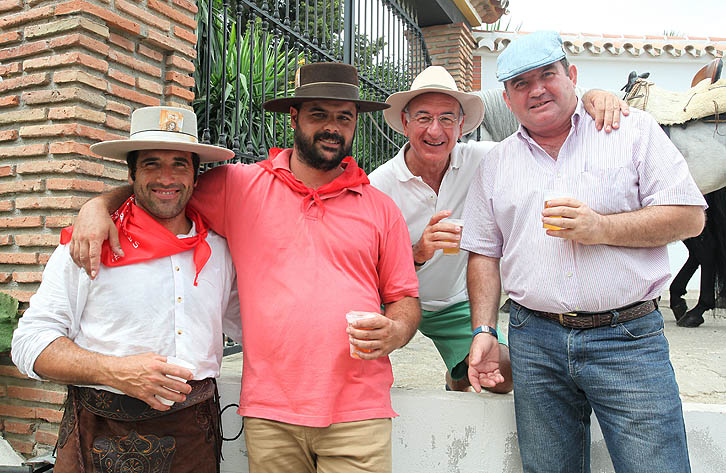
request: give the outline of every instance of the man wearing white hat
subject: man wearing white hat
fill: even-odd
[[[505,86],[504,99],[521,124],[520,129],[493,149],[481,165],[471,185],[464,212],[462,247],[469,251],[468,279],[474,325],[496,324],[500,286],[510,295],[509,336],[519,448],[525,473],[590,472],[590,418],[595,412],[616,473],[690,473],[682,409],[657,300],[670,277],[666,243],[698,235],[703,227],[705,203],[681,155],[649,114],[633,109],[616,134],[600,134],[575,93],[577,69],[568,63],[559,34],[546,30],[515,39],[497,59],[497,77]],[[469,368],[485,379],[497,371],[497,352],[488,337],[476,337],[472,343]]]
[[[406,344],[416,331],[420,318],[417,283],[405,221],[392,199],[370,185],[367,177],[350,155],[358,114],[388,108],[384,103],[360,99],[358,73],[354,66],[336,63],[309,63],[298,68],[294,96],[265,101],[264,108],[275,113],[289,113],[294,135],[293,149],[271,148],[269,159],[256,164],[219,166],[203,174],[191,203],[209,220],[211,227],[227,237],[237,270],[243,328],[243,382],[238,414],[245,416],[245,436],[251,473],[338,471],[353,473],[390,473],[392,468],[391,419],[396,415],[391,406],[390,392],[393,376],[388,354]],[[111,230],[103,211],[109,208],[106,196],[87,204],[94,228],[98,216],[103,216],[99,231]],[[346,323],[347,312],[367,312],[368,319]],[[95,201],[101,204],[100,212],[94,210]]]
[[[225,240],[213,232],[195,210],[187,205],[195,185],[199,163],[230,159],[232,151],[197,143],[195,113],[174,107],[146,107],[132,113],[130,139],[104,142],[92,146],[91,151],[115,160],[126,161],[133,194],[112,216],[121,238],[124,257],[115,256],[106,243],[100,256],[104,266],[93,280],[71,260],[68,241],[73,227],[62,230],[61,243],[49,260],[39,287],[13,336],[12,357],[19,370],[30,377],[68,384],[68,398],[58,437],[55,473],[98,472],[218,472],[221,448],[219,409],[215,381],[222,361],[222,333],[241,340],[239,310],[233,262]]]
[[[472,338],[470,310],[466,286],[467,253],[456,251],[453,255],[442,250],[458,249],[461,232],[460,222],[447,219],[460,219],[469,185],[481,160],[496,142],[456,142],[463,136],[477,129],[485,115],[484,106],[479,96],[459,91],[453,78],[442,66],[430,66],[415,78],[409,90],[392,94],[385,102],[392,106],[384,111],[384,118],[390,127],[408,137],[409,141],[394,158],[380,166],[370,174],[371,183],[394,199],[405,217],[413,247],[413,255],[420,286],[419,290],[423,312],[419,330],[433,341],[447,367],[446,388],[454,390],[470,390],[470,382],[467,375],[467,359]],[[617,97],[609,93],[594,91],[585,95],[593,115],[600,114],[608,131],[612,120],[616,127],[619,113]],[[509,353],[502,331],[484,328],[499,341],[501,381],[496,383],[487,380],[484,387],[492,392],[505,393],[512,389]],[[616,113],[605,115],[605,108],[615,106]]]

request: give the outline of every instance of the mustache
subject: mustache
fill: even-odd
[[[344,143],[344,139],[341,135],[337,133],[325,132],[321,132],[314,135],[314,141],[323,140],[335,141],[337,143]]]

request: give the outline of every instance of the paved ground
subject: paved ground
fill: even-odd
[[[665,331],[671,347],[671,357],[683,400],[687,402],[726,404],[726,319],[722,313],[714,318],[711,311],[705,314],[705,323],[697,328],[683,328],[676,326],[674,317],[668,308],[662,308],[665,321]],[[406,347],[393,353],[391,357],[394,374],[394,386],[409,389],[444,389],[444,377],[445,367],[431,341],[418,333]],[[508,318],[506,314],[500,314],[500,325],[506,330]],[[689,307],[695,306],[695,301],[688,300]]]

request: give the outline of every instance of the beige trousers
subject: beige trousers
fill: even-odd
[[[308,427],[289,424],[263,419],[246,417],[244,423],[244,429],[249,462],[250,473],[380,473],[392,473],[391,437],[392,419],[377,419],[333,424],[327,427]]]

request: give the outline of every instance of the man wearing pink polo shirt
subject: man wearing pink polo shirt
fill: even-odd
[[[270,149],[270,159],[254,165],[223,165],[201,175],[190,205],[199,210],[216,232],[227,238],[238,274],[244,345],[243,379],[239,414],[245,416],[245,431],[251,472],[391,472],[391,416],[390,388],[393,380],[388,354],[409,342],[420,321],[417,281],[406,224],[394,201],[370,185],[365,174],[350,156],[357,114],[387,108],[386,104],[359,99],[357,70],[352,66],[332,62],[303,65],[297,73],[295,96],[265,102],[266,110],[289,114],[296,138],[292,149]],[[76,255],[91,274],[97,268],[96,241],[91,242],[90,234],[108,234],[112,248],[118,238],[107,223],[106,208],[115,208],[112,200],[124,197],[124,189],[94,200],[81,210],[74,229]],[[350,310],[377,313],[382,303],[386,312],[348,326],[344,315]],[[358,358],[351,358],[349,345],[353,345]]]

